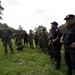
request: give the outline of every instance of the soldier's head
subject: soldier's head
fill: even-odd
[[[63,19],[66,20],[66,24],[68,25],[72,25],[75,21],[75,15],[72,14],[68,15],[67,14],[66,18]]]
[[[57,28],[58,24],[58,23],[54,21],[54,22],[51,23],[51,29],[53,29]]]
[[[30,33],[32,33],[32,30],[30,30]]]

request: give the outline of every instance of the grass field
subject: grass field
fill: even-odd
[[[50,56],[45,54],[40,51],[42,50],[35,48],[36,49],[31,49],[28,47],[26,47],[22,50],[24,51],[18,51],[17,52],[16,47],[13,40],[12,43],[13,41],[13,46],[15,54],[11,54],[9,48],[8,49],[8,55],[4,55],[3,46],[1,40],[0,43],[0,75],[65,75],[65,74],[67,70],[66,66],[64,62],[64,53],[62,50],[62,58],[60,71],[54,70],[54,63],[50,58]]]

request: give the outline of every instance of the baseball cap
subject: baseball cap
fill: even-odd
[[[50,23],[57,26],[58,24],[58,23],[54,21],[55,22]]]
[[[75,19],[75,15],[71,14],[69,15],[67,15],[65,19],[64,17],[64,20],[73,19]]]

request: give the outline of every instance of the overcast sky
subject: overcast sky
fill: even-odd
[[[3,12],[4,16],[3,14],[3,18],[4,20],[2,22],[6,23],[10,26],[16,29],[18,29],[19,25],[21,25],[25,31],[26,29],[27,33],[30,29],[35,29],[33,28],[40,26],[38,25],[42,25],[48,28],[46,29],[49,30],[50,28],[50,23],[54,21],[57,21],[59,24],[60,25],[65,23],[65,21],[63,20],[66,15],[69,14],[75,14],[75,0],[2,0],[2,6],[3,6],[5,10]]]

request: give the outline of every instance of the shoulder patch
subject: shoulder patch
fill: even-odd
[[[55,30],[58,31],[58,29]]]

